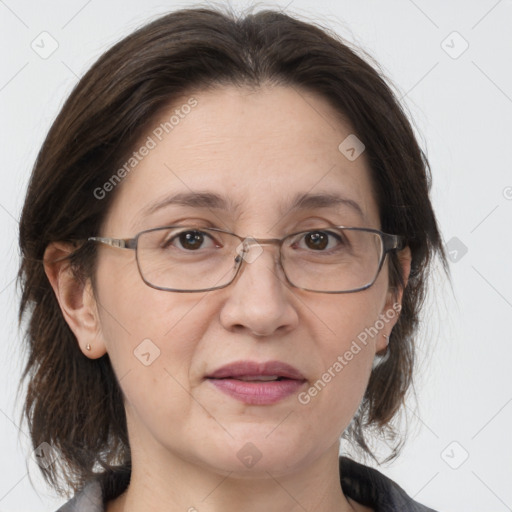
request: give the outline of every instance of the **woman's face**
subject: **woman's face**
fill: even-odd
[[[365,291],[345,294],[312,293],[287,285],[277,262],[277,246],[263,245],[254,259],[248,257],[235,281],[225,289],[196,293],[174,293],[148,287],[140,277],[134,251],[99,246],[95,294],[98,312],[98,331],[91,358],[108,352],[124,395],[133,457],[159,464],[176,458],[219,471],[283,474],[297,470],[338,448],[338,439],[355,414],[367,385],[375,352],[383,349],[397,316],[396,300],[388,286],[388,272],[385,264],[375,284]],[[150,148],[118,186],[114,200],[100,235],[128,239],[144,229],[188,223],[225,229],[240,235],[258,238],[280,238],[290,233],[328,224],[377,228],[381,227],[364,152],[357,159],[338,148],[351,132],[350,127],[341,123],[325,100],[307,92],[285,87],[264,87],[255,91],[244,88],[228,87],[192,95],[197,102],[193,108],[180,108],[189,98],[166,112],[140,143]],[[284,384],[234,383],[235,389],[250,389],[247,397],[234,395],[207,377],[225,364],[243,361],[259,363],[278,361],[293,366],[304,378],[291,384],[291,392],[256,404],[251,390]],[[226,209],[196,201],[188,206],[164,201],[175,193],[196,194],[208,192],[222,197],[228,205]],[[298,194],[334,194],[352,201],[290,209],[291,202]],[[164,123],[177,114],[171,129]]]

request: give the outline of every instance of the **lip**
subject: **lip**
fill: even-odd
[[[254,405],[266,405],[276,403],[297,392],[307,381],[300,371],[292,366],[281,361],[256,362],[252,361],[238,361],[223,366],[205,377],[206,379],[222,392],[244,403]],[[283,380],[265,381],[238,380],[241,378],[260,377],[275,376]]]
[[[209,378],[221,378],[232,377],[234,378],[248,376],[269,376],[276,375],[280,377],[297,380],[304,380],[305,378],[299,370],[288,364],[281,361],[275,361],[259,362],[246,360],[248,361],[238,361],[222,366],[206,377]]]

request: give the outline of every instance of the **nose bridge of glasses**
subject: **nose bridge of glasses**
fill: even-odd
[[[255,238],[251,236],[247,236],[241,241],[237,247],[237,253],[248,253],[253,245],[255,249],[260,255],[263,250],[261,246],[266,245],[276,245],[279,247],[281,246],[282,240],[277,238]]]
[[[255,238],[251,236],[247,236],[241,240],[236,249],[236,254],[240,257],[240,261],[243,260],[248,263],[253,263],[263,252],[263,245],[276,245],[279,249],[282,243],[282,239],[272,238]],[[278,250],[276,261],[279,259],[279,252]]]

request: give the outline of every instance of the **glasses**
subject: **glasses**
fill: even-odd
[[[263,251],[263,245],[273,244],[279,246],[279,262],[286,280],[291,286],[308,291],[322,293],[347,293],[360,291],[369,288],[376,280],[388,252],[401,250],[404,246],[404,237],[397,235],[387,234],[375,229],[338,226],[313,229],[292,233],[283,238],[255,239],[251,237],[243,237],[221,229],[182,225],[176,225],[149,229],[138,233],[134,238],[124,239],[97,237],[89,237],[88,241],[96,242],[118,248],[135,250],[138,269],[144,282],[155,289],[177,292],[202,292],[224,288],[234,281],[240,270],[244,261],[249,264],[255,261]]]

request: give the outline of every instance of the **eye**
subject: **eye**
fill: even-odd
[[[345,241],[340,234],[329,231],[312,231],[301,234],[298,244],[296,241],[293,245],[297,245],[301,248],[309,249],[315,251],[321,252],[327,250],[333,249],[345,244]]]
[[[168,237],[162,244],[162,248],[168,248],[170,245],[188,251],[196,251],[199,249],[207,249],[221,246],[206,232],[197,230],[186,230]]]

